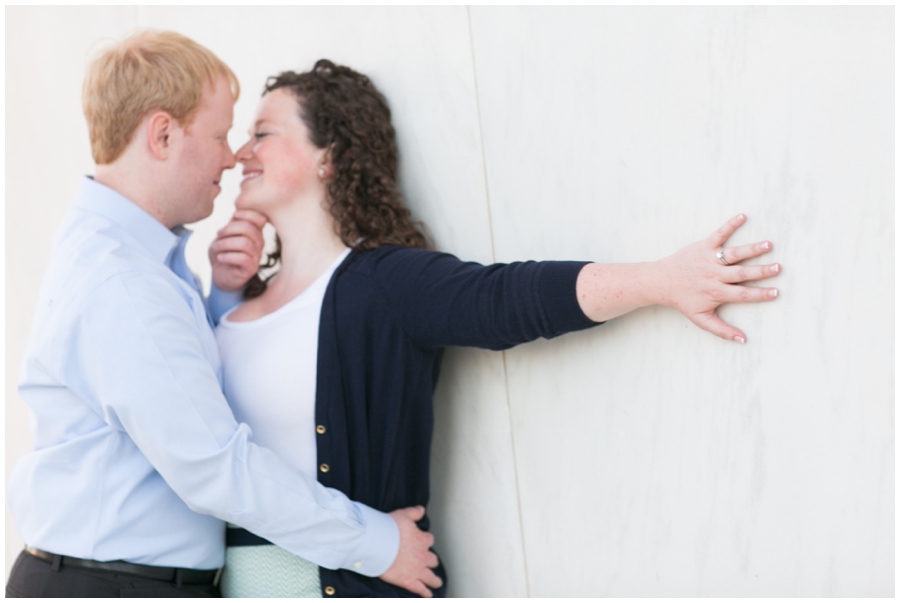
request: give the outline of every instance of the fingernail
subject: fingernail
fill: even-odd
[[[764,250],[768,250],[770,247],[770,243],[768,242],[764,242],[761,246],[762,249]]]
[[[770,267],[770,272],[774,273],[778,273],[780,270],[780,265],[776,264],[775,264]]]
[[[743,337],[739,336],[734,336],[733,339],[736,342],[743,344],[745,343],[745,339]]]
[[[771,289],[769,293],[772,298],[776,298],[777,297],[779,292],[778,291],[777,289]]]

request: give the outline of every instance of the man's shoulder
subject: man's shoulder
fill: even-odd
[[[59,241],[58,254],[78,258],[82,268],[93,266],[90,270],[98,270],[108,274],[138,270],[153,272],[163,267],[162,260],[155,258],[124,230],[106,217],[86,212],[78,212],[82,214],[72,221],[68,228],[62,232]]]
[[[102,216],[74,210],[64,223],[53,249],[45,274],[43,289],[45,294],[50,295],[74,309],[81,302],[108,281],[119,279],[146,279],[166,278],[165,265],[153,258],[115,224]]]
[[[147,288],[163,289],[157,285],[164,276],[153,264],[114,232],[112,223],[98,216],[72,209],[63,221],[46,267],[35,306],[25,363],[27,367],[35,356],[40,358],[40,363],[50,370],[61,367],[67,350],[67,342],[77,325],[91,324],[96,317],[114,318],[130,296],[144,293],[133,287],[129,290],[122,286],[123,281],[148,280]]]

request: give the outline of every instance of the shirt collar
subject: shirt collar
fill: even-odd
[[[84,176],[74,206],[84,210],[104,216],[120,227],[161,262],[166,262],[174,249],[179,246],[183,247],[192,232],[180,225],[170,230],[145,211],[116,191],[95,181],[91,176]]]
[[[188,240],[193,233],[194,232],[182,226],[175,226],[170,232],[174,234],[176,238],[169,251],[165,261],[167,265],[172,266],[174,261],[175,256],[179,255],[184,256],[184,251]]]

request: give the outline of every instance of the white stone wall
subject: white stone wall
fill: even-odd
[[[441,249],[478,262],[560,259],[624,262],[657,259],[707,234],[737,212],[750,217],[733,242],[774,241],[769,260],[784,264],[776,303],[723,307],[720,314],[749,335],[745,346],[718,340],[667,308],[644,309],[591,330],[498,353],[467,349],[448,349],[438,390],[430,513],[454,596],[890,596],[894,595],[894,7],[484,8],[6,7],[6,473],[29,448],[26,408],[14,389],[41,277],[58,223],[92,164],[79,98],[86,59],[97,42],[146,26],[179,31],[212,49],[236,71],[243,88],[230,138],[234,149],[243,143],[264,79],[284,69],[306,70],[322,56],[369,74],[391,103],[402,154],[402,187],[415,216],[428,224]],[[240,175],[227,173],[214,215],[195,227],[188,260],[209,284],[205,248],[232,212]],[[23,543],[6,511],[6,574]]]

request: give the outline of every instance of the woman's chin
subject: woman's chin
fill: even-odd
[[[235,200],[235,209],[258,209],[255,203],[253,203],[252,199],[248,199],[246,195],[240,194]]]

